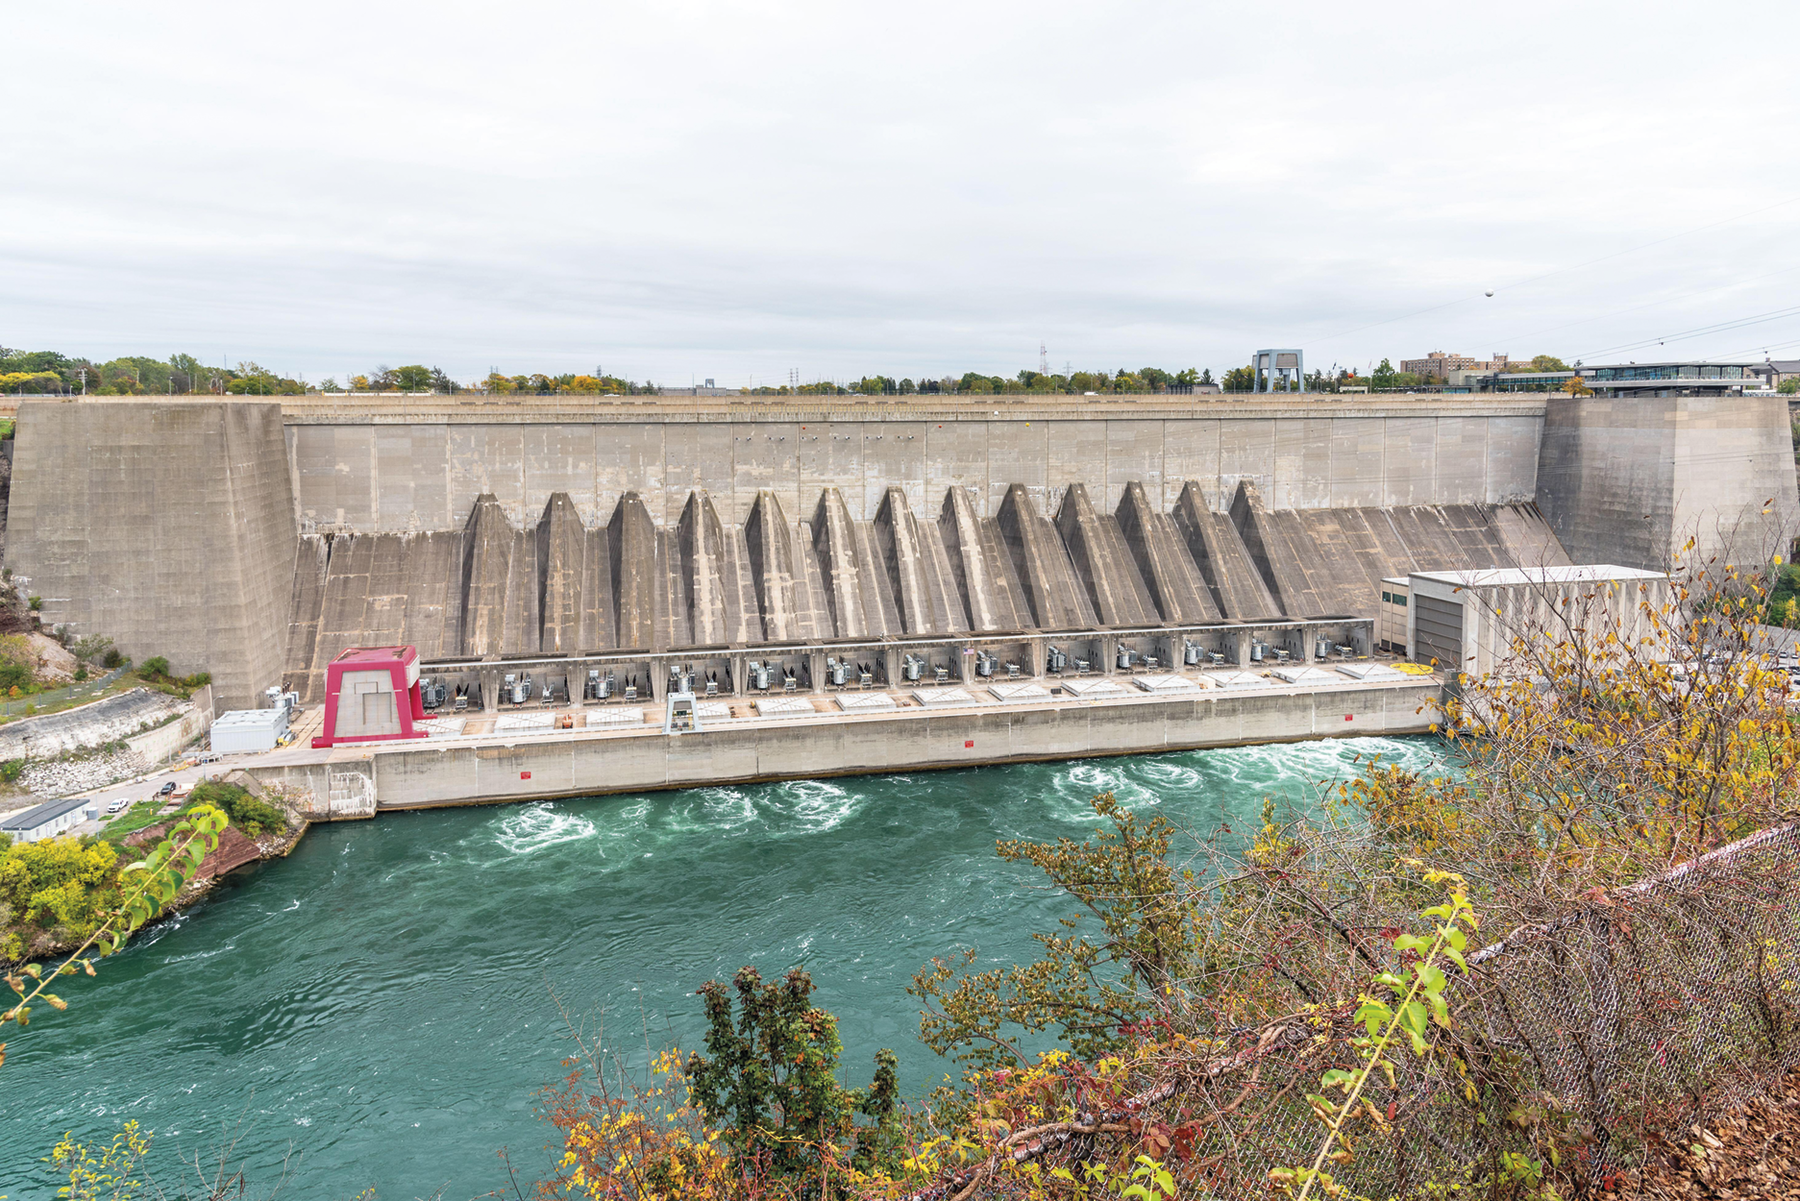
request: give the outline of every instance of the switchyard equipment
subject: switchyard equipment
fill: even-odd
[[[746,665],[749,686],[753,691],[766,692],[771,688],[772,671],[770,665],[760,660],[751,660]]]
[[[923,659],[912,653],[908,652],[903,655],[902,666],[902,676],[906,682],[915,683],[920,681],[925,664]]]
[[[975,657],[975,663],[977,674],[985,678],[991,677],[998,661],[996,656],[983,650],[978,650]]]
[[[828,683],[833,687],[842,688],[847,684],[850,665],[845,661],[841,661],[834,657],[828,657],[826,661]]]
[[[602,674],[601,669],[590,669],[587,674],[587,679],[584,689],[584,700],[604,701],[609,699],[616,693],[617,687],[616,675],[611,670]]]
[[[426,710],[437,710],[444,705],[448,696],[448,689],[441,679],[433,677],[421,679],[421,701]]]
[[[1201,645],[1190,639],[1184,639],[1182,657],[1184,665],[1195,666],[1200,663],[1203,651]]]
[[[417,650],[411,645],[346,649],[328,664],[324,719],[320,734],[311,741],[314,748],[324,748],[346,742],[369,742],[428,737],[427,731],[414,724],[424,717]]]
[[[1046,652],[1046,674],[1059,674],[1066,668],[1068,661],[1065,651],[1059,646],[1049,645]]]

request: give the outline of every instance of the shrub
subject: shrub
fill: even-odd
[[[29,669],[18,663],[7,661],[0,661],[0,690],[9,690],[11,694],[16,695],[22,691],[23,686],[28,685],[32,679]]]
[[[73,678],[76,682],[81,682],[85,681],[89,678],[89,674],[85,665],[77,668]]]
[[[30,611],[35,612],[41,611],[42,605],[42,596],[29,596],[28,605]]]
[[[109,671],[118,668],[124,661],[123,654],[115,647],[107,649],[102,661],[104,667]]]
[[[27,766],[28,761],[23,758],[16,758],[0,762],[0,781],[12,783],[17,781]]]
[[[169,665],[167,659],[161,656],[155,656],[146,660],[137,671],[140,676],[148,678],[166,677],[169,673]]]
[[[199,672],[186,677],[181,681],[184,686],[191,689],[197,689],[211,683],[210,672]]]
[[[194,787],[189,803],[189,808],[207,805],[215,807],[226,813],[231,822],[239,826],[252,837],[257,837],[265,829],[285,830],[287,824],[286,817],[281,810],[256,798],[241,786],[215,781],[203,781]]]

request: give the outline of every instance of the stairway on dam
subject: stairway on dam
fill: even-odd
[[[1082,484],[1068,486],[1054,514],[1039,512],[1025,486],[1011,485],[993,517],[982,517],[968,488],[949,486],[935,515],[918,516],[899,487],[887,489],[872,520],[855,520],[837,488],[824,488],[811,514],[789,515],[773,491],[760,491],[742,526],[725,524],[705,489],[692,490],[673,527],[659,527],[637,492],[623,494],[605,524],[588,528],[567,493],[552,493],[534,527],[518,528],[491,493],[479,497],[462,531],[301,535],[297,547],[287,647],[287,680],[308,704],[322,697],[325,665],[347,646],[408,643],[428,660],[705,647],[926,634],[959,635],[1375,614],[1380,579],[1416,571],[1567,563],[1569,558],[1533,504],[1271,510],[1245,480],[1225,513],[1212,510],[1196,483],[1185,484],[1171,513],[1160,512],[1139,482],[1127,484],[1112,514],[1096,506]]]

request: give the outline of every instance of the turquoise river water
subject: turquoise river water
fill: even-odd
[[[63,991],[72,1008],[11,1032],[0,1084],[0,1197],[53,1197],[55,1189],[39,1163],[63,1132],[103,1139],[132,1117],[157,1135],[150,1162],[161,1179],[174,1176],[174,1162],[233,1138],[254,1182],[272,1180],[284,1155],[295,1154],[284,1198],[350,1198],[369,1185],[386,1201],[441,1195],[459,1201],[504,1185],[503,1146],[526,1176],[545,1169],[550,1130],[534,1113],[535,1091],[559,1078],[570,1046],[561,1004],[640,1065],[649,1046],[696,1046],[702,1023],[695,987],[752,962],[770,976],[798,962],[813,972],[817,1002],[839,1015],[847,1083],[866,1083],[879,1046],[899,1051],[905,1090],[919,1094],[954,1067],[918,1044],[916,1004],[903,987],[929,957],[973,945],[987,962],[1030,956],[1030,935],[1073,911],[1031,868],[998,860],[995,839],[1080,837],[1097,824],[1087,800],[1106,789],[1131,806],[1155,805],[1196,832],[1255,822],[1266,794],[1303,807],[1362,755],[1421,768],[1439,760],[1434,739],[1352,739],[1126,758],[918,773],[424,812],[314,828],[290,857],[229,879],[201,906],[155,929]]]

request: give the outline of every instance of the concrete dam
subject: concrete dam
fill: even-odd
[[[1190,397],[824,398],[395,398],[356,402],[311,395],[283,401],[107,399],[26,402],[20,407],[5,562],[41,596],[44,622],[111,636],[130,656],[166,655],[175,671],[211,670],[223,707],[247,707],[281,681],[316,702],[327,662],[346,646],[413,643],[428,663],[711,651],[721,664],[747,648],[913,640],[1036,646],[1045,635],[1370,617],[1384,577],[1420,570],[1589,562],[1659,567],[1687,528],[1748,530],[1769,542],[1800,526],[1786,406],[1768,398],[1294,397],[1229,400]]]

